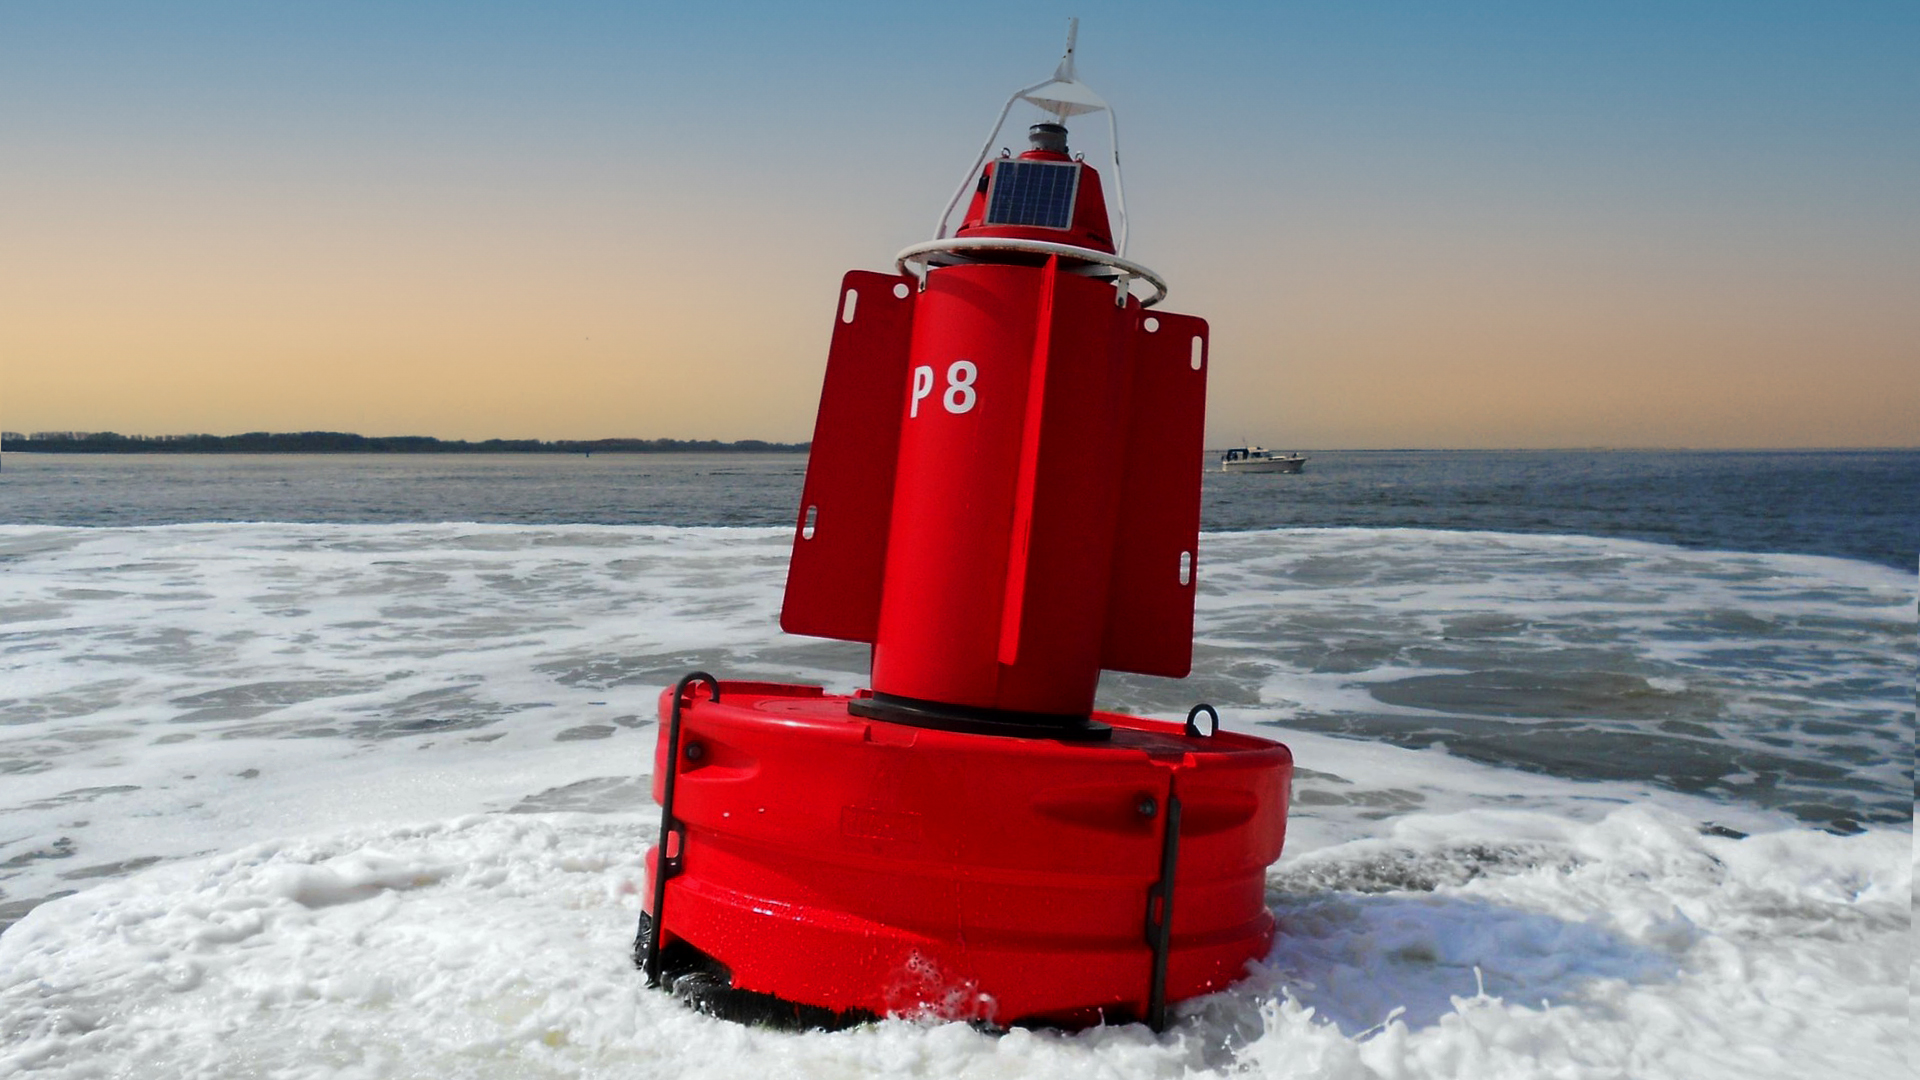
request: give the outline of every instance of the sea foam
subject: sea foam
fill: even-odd
[[[484,815],[401,829],[363,830],[250,846],[229,855],[159,868],[41,907],[0,939],[0,1063],[62,1077],[136,1067],[144,1076],[663,1076],[836,1075],[1158,1077],[1217,1071],[1285,1077],[1542,1076],[1710,1077],[1895,1075],[1905,1055],[1911,843],[1894,829],[1846,837],[1799,829],[1735,839],[1700,835],[1693,822],[1665,812],[1628,807],[1587,824],[1529,811],[1405,816],[1385,836],[1319,848],[1280,865],[1269,895],[1281,927],[1272,954],[1231,990],[1179,1005],[1177,1024],[1159,1037],[1140,1027],[995,1035],[931,1020],[891,1020],[845,1033],[779,1034],[697,1016],[641,985],[626,956],[639,903],[647,815]]]
[[[1914,578],[1849,560],[1704,552],[1604,539],[1386,530],[1288,530],[1204,538],[1195,676],[1182,682],[1113,675],[1102,682],[1102,705],[1173,718],[1198,698],[1219,704],[1225,723],[1287,740],[1299,764],[1288,852],[1269,875],[1269,900],[1283,929],[1270,956],[1229,992],[1183,1005],[1165,1036],[1134,1027],[989,1036],[959,1025],[899,1019],[836,1035],[784,1035],[705,1020],[640,987],[628,960],[642,853],[655,826],[646,788],[657,690],[688,669],[852,688],[865,676],[865,647],[784,637],[775,627],[788,538],[784,530],[452,525],[202,525],[119,529],[0,528],[0,889],[0,909],[23,919],[0,936],[0,1065],[68,1075],[1017,1075],[1151,1077],[1226,1070],[1276,1076],[1892,1076],[1904,1061],[1910,961]]]

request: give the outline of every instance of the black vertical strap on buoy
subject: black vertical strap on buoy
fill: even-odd
[[[718,681],[709,673],[696,671],[683,677],[675,687],[669,725],[662,804],[661,824],[651,902],[651,932],[646,944],[644,967],[646,986],[655,988],[660,984],[661,942],[665,931],[664,904],[667,881],[681,872],[685,853],[685,828],[674,816],[675,789],[680,750],[681,714],[691,685],[702,682],[710,687],[710,700],[717,703],[721,699]],[[677,841],[670,850],[669,841]]]
[[[1188,713],[1184,729],[1185,734],[1190,737],[1202,737],[1202,733],[1196,721],[1198,715],[1204,711],[1211,719],[1211,729],[1205,733],[1205,737],[1210,737],[1218,733],[1220,724],[1218,713],[1211,704],[1201,703],[1195,705]]]
[[[1155,1033],[1163,1032],[1167,1025],[1166,987],[1172,935],[1174,881],[1177,867],[1181,809],[1181,803],[1170,787],[1167,801],[1159,881],[1149,889],[1146,922],[1146,936],[1153,953],[1147,1022]]]

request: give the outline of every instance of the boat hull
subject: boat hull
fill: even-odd
[[[1230,473],[1277,473],[1296,474],[1301,472],[1307,459],[1303,457],[1293,458],[1259,459],[1222,462],[1222,471]]]

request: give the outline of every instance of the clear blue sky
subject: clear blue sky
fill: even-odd
[[[894,250],[924,237],[1006,93],[1051,72],[1069,13],[1081,15],[1080,74],[1119,110],[1136,257],[1172,279],[1171,306],[1214,322],[1212,436],[1301,446],[1920,445],[1920,5],[1896,4],[845,5],[383,4],[0,4],[0,367],[0,427],[151,432],[318,428],[452,435],[806,437],[840,272],[889,266]],[[724,386],[726,411],[685,408]]]

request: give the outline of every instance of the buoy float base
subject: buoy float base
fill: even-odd
[[[845,697],[812,686],[722,681],[717,696],[696,685],[683,698],[676,760],[667,760],[674,690],[663,693],[652,795],[661,803],[670,763],[677,783],[669,813],[680,829],[658,913],[649,900],[643,935],[658,925],[665,983],[690,975],[708,999],[758,1002],[829,1027],[828,1017],[917,1016],[1003,1026],[1038,1023],[1070,1026],[1148,1018],[1167,1003],[1225,988],[1269,948],[1275,924],[1264,902],[1264,871],[1282,852],[1292,768],[1290,751],[1279,743],[1238,733],[1191,734],[1182,725],[1102,712],[1091,718],[1114,729],[1103,741],[1027,738],[933,729],[855,715]],[[660,863],[658,849],[648,853],[649,899]],[[1170,933],[1157,933],[1170,906]]]

